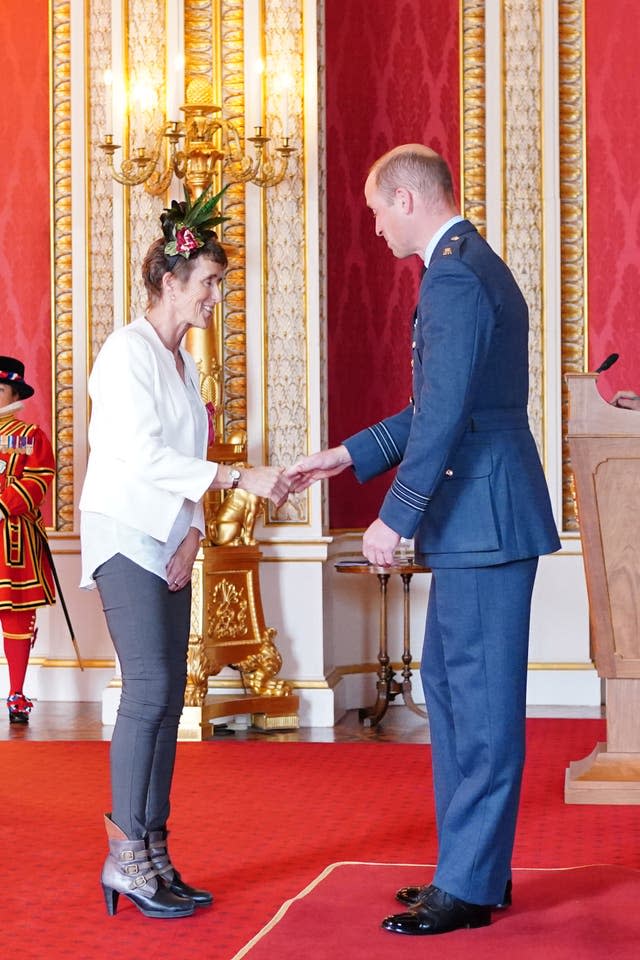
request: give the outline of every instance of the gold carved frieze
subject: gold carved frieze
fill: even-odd
[[[485,104],[486,91],[485,82],[485,0],[464,0],[462,7],[462,132],[462,206],[466,217],[470,219],[482,234],[486,235],[486,163],[485,159],[486,137],[485,121],[486,117]]]
[[[214,587],[208,605],[210,615],[209,620],[209,635],[214,642],[218,643],[222,640],[229,641],[236,637],[243,643],[246,635],[248,602],[244,583],[236,584],[223,577]]]
[[[561,325],[561,357],[562,373],[582,373],[586,367],[585,232],[585,176],[583,151],[584,137],[584,90],[583,75],[584,53],[583,0],[560,0],[558,7],[559,51],[559,120],[561,236],[560,243]],[[563,375],[562,403],[563,444],[562,449],[562,497],[563,529],[570,531],[578,530],[577,515],[568,445],[566,437],[568,420],[568,393]]]
[[[203,571],[203,563],[202,550],[193,567],[191,579],[192,596],[191,601],[190,630],[187,660],[187,685],[185,695],[185,705],[192,707],[200,706],[203,702],[208,688],[209,665],[204,653],[202,639],[205,628],[205,614]]]
[[[328,245],[327,230],[327,180],[326,151],[327,138],[325,110],[320,108],[318,112],[318,182],[319,186],[318,203],[319,259],[319,312],[320,316],[319,333],[320,368],[323,372],[320,385],[321,402],[320,407],[320,428],[321,444],[323,448],[327,446],[329,433],[328,420],[328,386],[327,297],[327,249]],[[325,9],[324,0],[318,0],[316,29],[318,68],[318,104],[326,103],[326,56],[325,33]],[[328,484],[321,484],[322,516],[329,517]]]
[[[54,503],[54,527],[59,531],[73,530],[74,477],[73,472],[73,359],[71,175],[71,38],[70,3],[66,0],[53,0],[51,8],[51,108],[52,182],[51,186],[52,226],[52,321],[54,404],[53,414],[54,438],[57,466]]]
[[[222,308],[223,321],[221,351],[223,376],[224,424],[226,437],[247,429],[246,332],[246,249],[245,230],[246,212],[244,183],[233,183],[227,189],[224,199],[224,213],[229,217],[224,233],[229,260],[229,265],[225,278],[225,296]],[[221,0],[220,35],[220,60],[221,98],[225,116],[235,121],[241,133],[245,111],[244,78],[244,10],[242,0]]]
[[[290,685],[276,677],[282,666],[282,658],[274,643],[275,630],[265,625],[260,594],[259,572],[260,552],[256,545],[232,546],[210,546],[204,545],[204,594],[206,598],[206,619],[202,647],[210,675],[216,675],[225,665],[232,665],[241,672],[244,686],[257,695],[271,697],[291,694]]]

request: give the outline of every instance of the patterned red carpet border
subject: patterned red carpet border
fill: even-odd
[[[346,744],[269,742],[264,741],[179,744],[170,827],[173,859],[188,881],[214,890],[216,904],[188,919],[169,921],[147,920],[123,897],[116,918],[106,916],[98,878],[106,847],[101,814],[109,809],[108,742],[2,742],[0,746],[0,881],[3,894],[0,927],[0,956],[31,960],[126,960],[149,956],[163,960],[230,960],[262,929],[284,903],[297,895],[333,862],[409,863],[434,862],[437,855],[432,809],[429,747],[366,741]],[[586,756],[605,734],[601,720],[529,720],[528,756],[513,866],[534,869],[564,868],[596,863],[635,869],[640,865],[640,809],[629,806],[566,806],[562,798],[567,763]],[[394,909],[393,892],[380,889],[382,915]],[[405,939],[387,935],[390,958]],[[371,935],[379,939],[380,908],[375,910]],[[334,953],[330,960],[348,960]]]
[[[420,960],[429,954],[441,960],[492,960],[511,956],[524,960],[600,960],[605,952],[617,960],[634,960],[638,957],[640,869],[599,865],[550,870],[514,870],[514,906],[507,911],[495,913],[490,927],[455,932],[434,937],[409,937],[389,933],[380,927],[382,916],[402,910],[392,894],[402,885],[422,883],[432,875],[433,866],[361,863],[336,863],[325,870],[295,898],[287,902],[255,938],[234,956],[233,960],[349,960]]]

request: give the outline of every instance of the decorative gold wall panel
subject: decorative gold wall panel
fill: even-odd
[[[149,245],[161,235],[159,219],[166,202],[162,198],[150,196],[142,187],[125,189],[128,223],[125,250],[125,265],[129,272],[123,316],[125,324],[143,313],[146,308],[147,298],[141,275],[142,264]],[[164,0],[126,0],[127,28],[126,45],[126,56],[129,78],[135,77],[138,73],[151,74],[163,91],[166,80],[166,13]],[[152,120],[154,127],[159,126],[164,115],[164,95],[162,95]],[[144,130],[132,127],[132,143],[144,143]]]
[[[53,0],[51,8],[51,50],[52,170],[52,320],[54,403],[54,442],[57,460],[57,472],[54,508],[54,526],[59,531],[71,531],[73,527],[74,478],[73,473],[73,341],[72,305],[71,140],[71,58],[70,3]]]
[[[303,78],[304,74],[303,0],[266,0],[264,7],[267,89],[271,92],[265,111],[269,118],[283,117],[282,99],[277,94],[277,78],[285,71],[293,77],[293,90],[289,95],[290,119],[289,133],[300,150],[291,158],[288,175],[284,181],[265,193],[267,263],[265,305],[268,328],[266,345],[265,448],[267,463],[286,466],[307,450],[307,428],[309,417],[306,316],[306,286],[304,176]],[[293,495],[278,511],[269,503],[268,522],[308,523],[308,495]],[[278,120],[272,119],[273,133],[279,135]]]
[[[542,207],[543,185],[542,150],[543,119],[542,115],[541,38],[542,19],[538,0],[506,0],[504,5],[503,32],[505,76],[504,89],[505,114],[504,119],[505,167],[504,187],[505,211],[504,231],[506,259],[520,285],[529,307],[530,321],[529,348],[529,371],[530,385],[529,416],[533,433],[542,452],[544,435],[543,418],[544,387],[543,372],[544,342],[543,293],[544,280],[543,259],[543,218]]]
[[[218,321],[211,350],[202,352],[209,356],[213,352],[221,365],[223,407],[220,419],[225,437],[247,428],[246,339],[246,308],[245,185],[236,182],[227,189],[223,202],[224,214],[230,218],[224,225],[222,237],[229,259],[229,265],[225,278],[225,299],[217,314]],[[212,86],[215,102],[221,104],[226,117],[234,120],[241,133],[244,113],[244,8],[241,0],[185,0],[185,89],[195,77],[205,77]],[[212,375],[216,370],[204,369],[203,376]]]
[[[87,118],[87,153],[88,163],[87,222],[88,239],[87,264],[88,367],[91,368],[95,356],[113,328],[114,319],[113,300],[113,184],[104,157],[97,146],[106,130],[106,122],[104,74],[111,66],[112,23],[111,0],[86,0],[88,93]]]

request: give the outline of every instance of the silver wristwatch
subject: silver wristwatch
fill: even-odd
[[[236,489],[238,486],[241,477],[241,473],[239,469],[235,468],[230,468],[229,475],[231,479],[231,489]]]

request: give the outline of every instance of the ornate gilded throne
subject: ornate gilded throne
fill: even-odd
[[[263,507],[261,499],[241,489],[208,494],[205,499],[206,537],[192,577],[193,594],[188,662],[188,678],[184,709],[180,727],[180,739],[208,739],[214,735],[214,720],[249,713],[253,726],[263,730],[297,729],[299,698],[292,694],[291,686],[277,676],[282,666],[282,659],[274,641],[276,630],[266,626],[261,601],[259,571],[261,552],[253,535],[255,522]],[[245,436],[239,433],[227,443],[215,443],[209,447],[208,459],[245,465]],[[240,684],[234,679],[221,681],[233,691],[225,694],[209,693],[209,677],[218,675],[227,666],[239,672]]]

